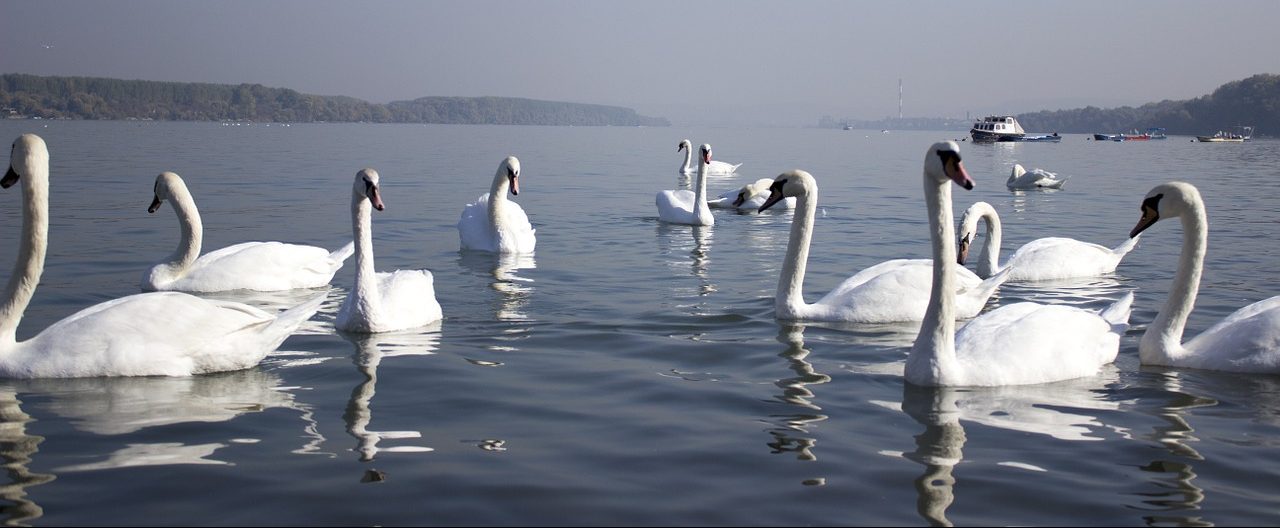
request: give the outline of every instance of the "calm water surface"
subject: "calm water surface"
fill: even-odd
[[[446,320],[430,329],[365,338],[335,333],[331,321],[354,276],[351,265],[336,275],[327,307],[255,370],[188,378],[0,381],[0,518],[14,525],[115,525],[619,525],[976,525],[1275,525],[1280,514],[1280,377],[1140,367],[1136,342],[1169,291],[1182,235],[1176,221],[1155,226],[1112,276],[1080,281],[1005,285],[989,306],[1028,300],[1100,308],[1130,289],[1138,296],[1118,361],[1097,377],[1032,387],[936,390],[905,386],[900,374],[915,330],[911,325],[789,325],[773,319],[773,298],[791,213],[742,214],[717,210],[714,228],[659,225],[653,195],[677,186],[678,141],[711,142],[718,159],[743,164],[737,176],[710,180],[712,194],[797,167],[814,173],[822,192],[806,288],[811,301],[862,268],[887,259],[930,255],[920,178],[923,153],[933,141],[961,136],[959,132],[875,132],[797,129],[575,128],[384,125],[223,126],[218,124],[6,121],[0,127],[5,142],[26,131],[43,135],[51,150],[51,240],[45,275],[18,332],[21,340],[88,305],[136,292],[143,269],[172,252],[179,237],[171,207],[148,216],[155,174],[170,169],[184,176],[203,213],[206,251],[246,240],[282,240],[336,248],[351,238],[348,198],[354,173],[366,165],[381,172],[386,209],[373,218],[378,268],[430,268]],[[1113,247],[1138,220],[1140,200],[1153,185],[1175,179],[1196,183],[1206,199],[1211,226],[1206,272],[1188,337],[1240,306],[1278,293],[1280,141],[1203,145],[1182,137],[1143,143],[1095,142],[1070,134],[1059,144],[960,145],[977,189],[955,192],[957,213],[977,199],[992,202],[1004,219],[1005,253],[1039,236],[1068,236]],[[520,260],[459,253],[455,224],[464,204],[486,192],[497,165],[509,153],[523,162],[520,202],[539,231],[537,254]],[[1071,178],[1061,192],[1010,193],[1002,185],[1014,162]],[[8,275],[21,221],[19,193],[0,191],[0,265]],[[312,295],[304,291],[272,295],[228,293],[224,297],[278,309]]]

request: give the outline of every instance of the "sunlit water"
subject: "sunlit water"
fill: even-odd
[[[155,174],[170,169],[184,176],[203,213],[206,251],[244,240],[284,240],[336,248],[350,239],[349,195],[354,172],[367,165],[381,172],[386,209],[373,217],[378,268],[430,268],[446,319],[430,329],[365,338],[334,333],[332,321],[355,270],[340,270],[323,311],[256,369],[194,378],[0,381],[0,495],[4,520],[24,524],[550,525],[655,524],[806,525],[860,524],[1139,525],[1275,524],[1280,515],[1280,377],[1140,367],[1136,342],[1168,292],[1182,233],[1176,221],[1156,224],[1113,276],[1074,282],[1005,285],[990,306],[1028,300],[1101,308],[1127,290],[1137,290],[1134,313],[1117,362],[1097,377],[1034,387],[935,390],[905,386],[901,374],[913,326],[782,325],[773,318],[773,298],[791,213],[740,214],[717,209],[714,228],[659,225],[653,195],[679,185],[677,142],[712,143],[718,159],[743,164],[738,175],[709,182],[712,194],[795,167],[814,173],[822,192],[805,292],[812,301],[852,273],[888,258],[929,256],[920,167],[928,144],[960,133],[765,129],[577,128],[362,125],[224,126],[220,124],[8,121],[0,124],[4,142],[30,130],[44,136],[52,152],[51,241],[45,274],[19,331],[20,340],[85,306],[136,292],[143,268],[171,253],[179,238],[172,208],[147,215]],[[1280,141],[1202,145],[1181,137],[1143,143],[1094,142],[1072,134],[1059,144],[960,145],[977,189],[955,192],[957,212],[978,199],[993,203],[1004,219],[1005,253],[1042,236],[1067,236],[1111,246],[1124,241],[1149,187],[1174,178],[1194,182],[1205,196],[1211,225],[1205,276],[1188,337],[1244,304],[1278,294]],[[459,252],[455,224],[464,204],[486,191],[498,164],[509,153],[522,159],[520,202],[539,231],[537,255],[519,260]],[[1010,193],[1003,184],[1014,162],[1071,178],[1061,192]],[[21,220],[18,191],[0,191],[0,266],[8,276]],[[272,308],[299,302],[312,291],[273,295],[221,295]]]

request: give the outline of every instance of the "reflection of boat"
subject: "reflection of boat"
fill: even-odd
[[[1232,132],[1219,131],[1210,136],[1197,136],[1198,142],[1242,142],[1250,140],[1253,132],[1253,127],[1249,126],[1238,127],[1238,131]]]
[[[1014,116],[987,116],[972,126],[970,133],[974,142],[992,142],[1005,140],[1001,138],[1021,137],[1027,135]]]

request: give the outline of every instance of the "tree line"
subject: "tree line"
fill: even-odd
[[[1168,134],[1205,135],[1221,130],[1228,131],[1237,126],[1252,126],[1263,135],[1280,135],[1280,74],[1259,74],[1243,79],[1223,84],[1210,94],[1194,99],[1178,101],[1166,100],[1135,107],[1124,107],[1105,109],[1091,106],[1078,109],[1047,111],[1019,114],[1018,120],[1026,130],[1039,132],[1088,133],[1113,133],[1157,127],[1166,128]]]
[[[413,100],[376,104],[350,97],[303,94],[291,89],[266,87],[259,84],[238,84],[184,83],[85,77],[40,76],[21,74],[0,74],[0,107],[8,117],[27,117],[85,119],[145,119],[183,121],[338,122],[478,124],[605,126],[670,126],[666,119],[639,115],[634,110],[622,107],[497,97],[425,97]]]

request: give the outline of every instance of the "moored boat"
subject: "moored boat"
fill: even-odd
[[[1016,141],[1008,138],[1019,138],[1025,136],[1025,132],[1014,116],[998,116],[994,115],[985,117],[980,121],[976,122],[971,128],[970,133],[974,142]]]
[[[1210,136],[1195,136],[1199,142],[1243,142],[1252,138],[1253,127],[1249,126],[1239,127],[1239,132],[1231,132],[1219,131]]]

